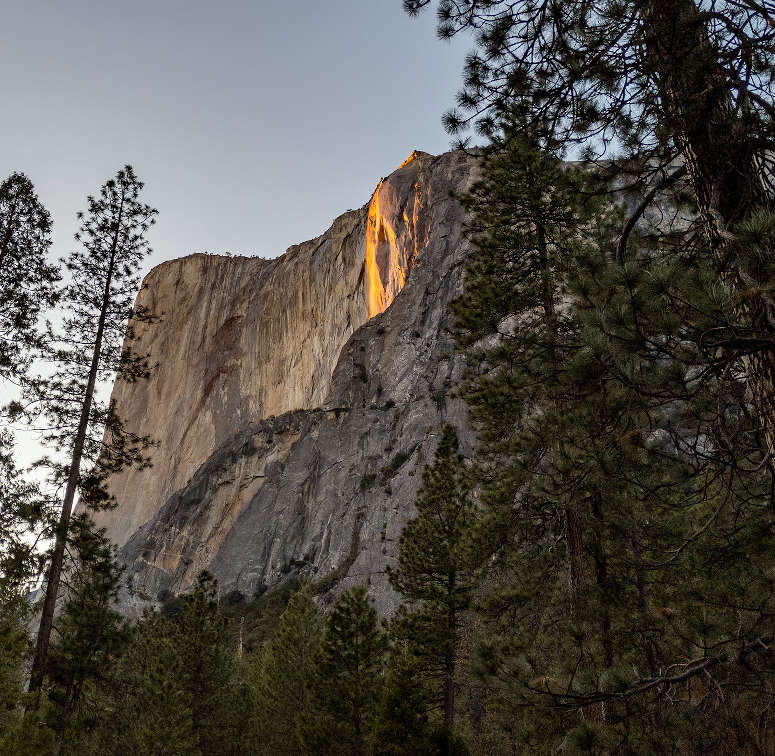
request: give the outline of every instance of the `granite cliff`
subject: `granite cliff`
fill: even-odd
[[[162,591],[184,591],[202,568],[215,572],[224,591],[237,590],[248,596],[298,575],[308,575],[324,594],[353,583],[366,582],[381,612],[389,613],[396,603],[385,576],[385,565],[395,557],[398,536],[410,515],[422,467],[432,457],[440,424],[448,419],[461,429],[464,448],[469,444],[463,405],[451,393],[463,366],[453,353],[447,304],[459,291],[467,244],[460,234],[464,211],[452,195],[464,191],[476,175],[476,158],[459,151],[436,157],[417,152],[380,184],[365,207],[344,214],[320,237],[293,247],[276,260],[198,254],[161,264],[148,275],[138,301],[162,317],[161,323],[143,328],[134,347],[159,364],[149,382],[116,385],[113,394],[119,413],[131,428],[160,440],[149,470],[124,472],[110,483],[119,507],[98,517],[119,547],[140,601],[155,600]]]

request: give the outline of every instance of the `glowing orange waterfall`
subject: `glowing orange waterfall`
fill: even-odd
[[[369,208],[366,233],[366,267],[368,282],[368,310],[370,318],[384,311],[385,307],[385,292],[376,258],[377,247],[380,231],[385,225],[380,213],[379,193],[383,183],[381,180],[373,195]]]
[[[413,225],[405,211],[398,210],[391,188],[380,181],[372,197],[369,207],[366,234],[366,253],[365,257],[368,313],[370,318],[384,311],[390,304],[395,296],[404,287],[408,267],[417,252],[417,247]],[[414,151],[398,168],[403,168],[415,159]]]

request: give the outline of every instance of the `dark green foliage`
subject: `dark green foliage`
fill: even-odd
[[[0,184],[0,380],[23,380],[29,367],[30,351],[43,345],[39,319],[57,300],[55,285],[59,278],[58,269],[47,261],[47,255],[50,245],[51,221],[48,213],[39,200],[29,179],[23,173],[15,173]]]
[[[775,70],[771,60],[775,30],[773,10],[757,0],[571,0],[562,3],[496,0],[405,0],[404,7],[411,15],[430,5],[438,6],[439,34],[446,38],[465,30],[474,30],[477,48],[467,59],[464,89],[457,98],[461,112],[447,114],[446,125],[455,132],[474,119],[483,134],[497,138],[506,123],[517,122],[546,147],[559,144],[566,155],[571,149],[599,167],[610,181],[633,190],[635,198],[628,220],[607,254],[620,263],[635,262],[635,251],[628,247],[639,220],[651,213],[674,213],[664,201],[666,190],[693,202],[678,224],[664,223],[657,235],[681,242],[729,288],[735,302],[734,337],[720,339],[731,360],[742,359],[749,374],[747,384],[768,455],[775,451],[775,353],[771,348],[775,330],[771,298],[773,258],[771,245],[760,246],[756,261],[737,252],[738,227],[771,213],[775,204],[774,165]],[[707,335],[721,337],[721,329]]]
[[[9,384],[29,387],[34,381],[29,371],[31,360],[46,344],[45,331],[41,319],[58,298],[55,285],[59,278],[58,270],[46,260],[50,244],[51,223],[49,215],[36,196],[33,185],[24,174],[15,173],[0,184],[0,388],[9,388]],[[23,619],[19,612],[25,608],[23,596],[41,566],[42,556],[35,548],[35,535],[48,520],[47,504],[38,486],[26,480],[13,460],[13,437],[7,429],[0,427],[0,591],[3,610],[8,612],[0,641],[7,653],[11,647],[18,651],[19,634],[10,628]],[[21,405],[12,401],[10,406],[0,408],[3,415],[17,416]],[[8,675],[16,676],[21,655],[15,663],[8,660]]]
[[[20,709],[14,712],[11,719],[6,719],[0,733],[0,756],[55,756],[55,734],[47,725],[45,718],[45,708],[41,710],[33,708],[25,713]]]
[[[211,575],[203,572],[198,577],[193,591],[183,597],[181,609],[173,624],[173,640],[180,663],[181,674],[178,679],[180,687],[190,698],[191,720],[199,751],[204,754],[222,753],[228,742],[228,718],[224,709],[225,693],[233,673],[234,645],[226,621],[219,613],[217,599],[217,583]]]
[[[246,704],[240,700],[244,689],[237,675],[233,635],[226,620],[218,611],[217,584],[209,574],[201,572],[192,591],[180,597],[180,612],[170,619],[158,614],[146,614],[133,631],[131,642],[118,664],[102,684],[91,689],[65,746],[65,752],[108,754],[231,754],[238,748],[244,733],[240,721],[245,718]]]
[[[323,619],[314,603],[309,585],[303,585],[291,598],[280,619],[279,626],[270,643],[251,660],[254,667],[251,677],[253,681],[253,713],[251,720],[258,752],[269,754],[297,754],[305,752],[304,737],[305,719],[312,710],[313,701],[311,685],[323,634]]]
[[[475,583],[470,564],[471,531],[475,520],[468,470],[458,450],[458,438],[453,426],[447,424],[443,427],[434,462],[423,471],[423,486],[416,500],[418,515],[408,522],[400,538],[397,567],[387,569],[391,584],[410,603],[411,609],[404,605],[393,620],[392,631],[395,636],[407,640],[420,661],[420,667],[432,701],[442,708],[448,727],[453,725],[456,666],[462,613],[468,608]]]
[[[36,550],[32,534],[38,532],[48,521],[51,506],[37,484],[26,480],[15,464],[13,453],[13,436],[0,428],[0,590],[24,592],[41,567],[43,556]]]
[[[244,617],[244,631],[243,644],[245,652],[251,652],[259,649],[271,640],[278,627],[280,619],[292,595],[298,588],[298,581],[289,581],[280,587],[267,591],[264,585],[262,590],[258,591],[255,599],[249,603],[228,605],[225,601],[221,606],[221,611],[230,622],[232,628],[239,629],[240,620]]]
[[[521,749],[553,753],[565,743],[585,752],[669,752],[702,741],[704,750],[722,749],[734,737],[740,749],[768,749],[767,714],[747,690],[769,691],[775,669],[767,645],[772,633],[773,586],[771,579],[771,472],[763,451],[741,357],[710,334],[739,331],[740,303],[700,243],[679,247],[665,230],[642,225],[630,239],[634,262],[617,257],[619,212],[602,204],[589,172],[565,168],[540,139],[529,141],[525,130],[504,125],[505,136],[485,158],[484,179],[469,199],[478,248],[468,266],[466,293],[455,305],[461,346],[469,351],[470,369],[463,391],[480,432],[477,470],[483,507],[476,541],[480,563],[487,566],[477,610],[484,623],[479,632],[478,670],[489,689],[488,714]],[[758,245],[768,224],[759,223]]]
[[[94,394],[94,381],[117,379],[132,382],[149,377],[147,355],[136,354],[130,349],[137,324],[157,322],[158,317],[142,308],[134,309],[133,304],[140,286],[139,266],[151,250],[145,234],[155,222],[157,211],[139,200],[144,185],[127,165],[101,187],[99,196],[87,198],[88,210],[79,214],[81,225],[74,238],[80,244],[63,262],[69,279],[60,297],[65,316],[50,357],[56,368],[55,374],[40,385],[30,399],[37,400],[40,412],[50,421],[44,440],[55,449],[68,449],[74,447],[86,409],[87,423],[83,434],[82,462],[93,467],[80,483],[81,494],[93,508],[106,504],[100,486],[106,476],[129,465],[142,465],[148,440],[126,431],[110,405],[98,402]],[[65,479],[65,470],[56,469],[60,474],[59,480]]]
[[[115,562],[114,548],[101,532],[95,530],[87,515],[81,514],[74,518],[71,524],[70,540],[77,553],[77,559],[67,578],[67,601],[63,612],[55,621],[56,641],[52,648],[49,663],[49,700],[52,705],[51,718],[58,742],[62,741],[71,719],[77,710],[87,687],[100,686],[111,677],[112,668],[129,640],[129,624],[115,609],[120,589],[122,572]]]
[[[28,602],[15,586],[4,581],[0,583],[0,755],[13,754],[23,739],[30,738],[33,742],[41,735],[53,750],[53,734],[40,718],[33,722],[30,718],[25,722],[23,707],[25,703],[24,688],[25,669],[31,650],[30,640],[26,625],[30,618],[30,608]]]
[[[375,473],[369,473],[363,475],[360,481],[359,488],[360,492],[364,492],[370,489],[374,484],[376,482],[377,476]]]
[[[346,591],[337,599],[326,619],[326,630],[312,680],[313,708],[305,729],[305,745],[309,753],[355,755],[366,754],[369,736],[381,687],[383,662],[386,649],[386,637],[380,627],[376,611],[370,604],[365,587],[361,586]]]
[[[377,710],[371,738],[370,753],[376,756],[419,756],[432,753],[430,746],[430,733],[427,710],[427,703],[423,692],[422,671],[415,656],[402,645],[396,645],[390,655],[384,684]]]
[[[466,60],[463,89],[458,96],[458,108],[444,116],[447,127],[455,133],[476,120],[479,131],[491,136],[499,130],[499,117],[514,108],[527,118],[531,129],[567,145],[587,146],[590,157],[620,158],[628,176],[638,175],[641,180],[673,162],[677,154],[694,152],[703,173],[707,167],[721,172],[713,179],[723,192],[734,187],[731,165],[723,169],[724,153],[733,150],[741,157],[738,179],[748,182],[751,152],[764,152],[772,143],[772,83],[771,48],[775,34],[773,11],[757,0],[730,1],[726,0],[571,0],[561,3],[545,3],[532,0],[404,0],[403,6],[412,16],[429,5],[438,8],[438,35],[445,39],[465,31],[474,32],[476,48]],[[709,142],[721,148],[717,156],[704,154]]]
[[[381,482],[383,485],[391,479],[412,455],[413,450],[409,451],[402,451],[395,454],[388,464],[382,467],[380,471],[381,475]]]

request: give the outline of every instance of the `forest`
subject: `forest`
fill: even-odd
[[[126,165],[86,201],[74,253],[56,265],[50,255],[50,218],[25,174],[12,174],[0,186],[0,382],[15,392],[0,418],[0,754],[321,754],[406,756],[428,754],[772,754],[775,747],[775,6],[764,0],[403,0],[408,15],[436,12],[439,37],[474,36],[456,105],[443,119],[459,150],[479,145],[480,177],[463,197],[471,245],[462,294],[451,305],[456,349],[466,360],[465,378],[454,390],[464,399],[477,441],[472,458],[463,455],[455,426],[444,424],[388,577],[402,604],[390,619],[380,618],[364,585],[341,592],[324,608],[325,585],[304,579],[252,596],[221,592],[213,575],[202,571],[190,592],[162,597],[162,608],[131,622],[116,609],[125,571],[88,512],[117,506],[105,487],[111,473],[145,464],[154,439],[131,433],[97,388],[105,380],[145,381],[154,367],[131,349],[133,327],[155,316],[132,306],[156,210],[143,202],[141,179]],[[66,463],[43,458],[46,486],[16,465],[11,427],[25,421],[44,428],[49,448],[69,450]],[[29,588],[39,573],[46,575],[38,602],[30,603]]]

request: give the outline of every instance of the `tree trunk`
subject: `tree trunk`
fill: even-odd
[[[444,670],[444,713],[445,723],[450,730],[454,727],[454,689],[456,630],[456,617],[455,594],[456,574],[453,572],[448,574],[448,583],[447,587],[448,595],[447,624],[447,646],[445,651]]]
[[[564,509],[567,549],[569,598],[571,612],[574,617],[578,612],[580,597],[584,584],[582,528],[578,512],[572,509]],[[545,226],[540,222],[536,222],[536,241],[542,285],[542,294],[544,315],[553,341],[550,347],[550,353],[555,373],[557,369],[557,360],[554,342],[557,337],[557,323],[554,303],[555,293],[549,257]]]
[[[718,53],[709,38],[707,28],[693,0],[646,0],[641,9],[646,45],[646,67],[656,82],[666,125],[673,134],[681,151],[696,199],[706,241],[712,253],[725,267],[729,266],[736,224],[757,209],[769,208],[770,204],[755,157],[756,150],[746,132],[746,124],[733,114],[728,78],[718,59]],[[763,350],[746,358],[753,397],[761,423],[767,452],[775,456],[775,353]],[[768,287],[739,266],[729,269],[728,275],[735,287],[748,293],[743,317],[756,332],[771,337],[775,334],[775,302],[766,292]]]
[[[110,257],[88,380],[73,448],[69,472],[62,509],[56,531],[55,543],[47,578],[46,593],[36,643],[35,653],[31,670],[29,691],[40,691],[44,680],[49,646],[66,547],[69,524],[80,473],[80,467],[86,438],[100,358],[105,322],[110,301],[110,291],[123,209],[123,198],[118,213],[115,231],[111,246]]]
[[[577,511],[570,509],[564,509],[568,558],[568,582],[571,614],[575,617],[578,613],[580,598],[584,585],[583,552],[583,545],[580,519]]]

